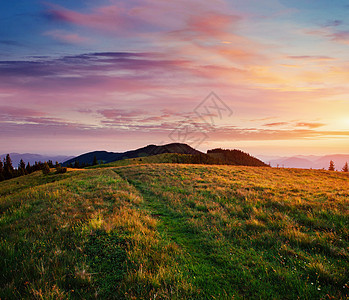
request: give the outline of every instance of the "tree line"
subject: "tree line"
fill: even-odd
[[[213,157],[217,160],[222,164],[235,165],[248,166],[267,167],[269,166],[260,160],[254,157],[249,154],[237,149],[232,150],[228,149],[217,148],[215,149],[209,150],[208,149],[207,154]]]
[[[56,168],[56,173],[65,173],[68,169],[61,166],[57,161],[54,165],[51,160],[43,162],[35,162],[32,166],[28,161],[27,165],[22,158],[19,163],[17,168],[14,168],[12,162],[11,158],[9,154],[7,154],[3,161],[0,158],[0,181],[6,180],[30,174],[37,171],[42,170],[44,174],[50,173],[50,168]]]

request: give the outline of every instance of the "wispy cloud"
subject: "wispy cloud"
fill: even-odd
[[[336,42],[344,44],[349,44],[349,31],[345,30],[338,30],[334,27],[324,27],[324,28],[312,30],[306,30],[305,32],[310,35],[320,36],[328,39],[334,42]]]
[[[298,127],[307,127],[312,129],[322,127],[326,125],[327,124],[322,123],[310,122],[299,122],[295,125]]]
[[[282,126],[289,125],[289,123],[287,122],[275,122],[273,123],[269,123],[262,125],[268,127]]]
[[[326,125],[327,124],[316,122],[275,122],[271,123],[263,124],[263,126],[268,127],[285,127],[285,126],[293,128],[301,127],[305,127],[311,129],[313,129],[321,127]]]
[[[191,40],[196,39],[200,40],[216,38],[214,39],[223,39],[231,37],[229,33],[232,26],[236,25],[241,19],[241,17],[237,15],[232,15],[216,12],[207,12],[203,14],[195,14],[189,15],[184,28],[169,33],[173,36],[178,37],[185,40]],[[232,43],[230,40],[228,44]]]
[[[334,58],[329,56],[325,56],[307,55],[300,55],[296,56],[287,56],[287,58],[297,60],[302,60],[319,61],[332,61],[336,59]]]
[[[337,27],[342,25],[345,23],[341,20],[330,20],[323,26],[328,27]]]
[[[60,30],[54,30],[52,31],[48,31],[43,33],[44,35],[52,37],[52,38],[61,42],[72,44],[81,44],[86,43],[90,41],[90,39],[85,37],[79,36],[78,34],[67,32]]]

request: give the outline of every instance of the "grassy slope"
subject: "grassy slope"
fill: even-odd
[[[161,163],[191,163],[191,162],[193,155],[186,154],[168,153],[164,153],[166,154],[161,154],[136,158],[126,159],[113,162],[105,164],[88,167],[87,169],[92,169],[105,168],[125,166],[132,165],[146,164]]]
[[[65,174],[44,176],[38,173],[0,183],[0,298],[91,298],[96,296],[124,298],[179,298],[263,298],[314,299],[327,298],[344,299],[348,297],[349,259],[349,179],[346,174],[326,171],[243,167],[164,164],[166,165],[135,165],[104,169],[72,171]]]

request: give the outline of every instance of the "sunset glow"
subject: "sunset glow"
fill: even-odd
[[[40,2],[31,0],[3,3],[0,14],[0,153],[20,152],[75,155],[94,150],[123,151],[151,144],[160,144],[175,141],[170,134],[183,123],[205,132],[208,136],[198,147],[201,151],[216,147],[238,148],[256,155],[271,155],[349,153],[349,24],[347,20],[349,5],[343,0],[332,2],[324,1],[255,0],[241,1],[216,0],[212,1],[188,0],[184,1],[134,0],[62,1]],[[212,115],[209,129],[195,110],[212,91],[233,114]]]

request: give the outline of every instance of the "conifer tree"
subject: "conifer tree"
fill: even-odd
[[[331,160],[330,162],[329,169],[327,170],[331,171],[335,171],[335,165],[333,161]]]
[[[349,170],[348,163],[346,162],[342,169],[343,172],[349,172]]]
[[[0,181],[2,181],[6,178],[4,178],[4,172],[3,163],[0,159]]]
[[[52,160],[48,160],[47,162],[50,168],[53,168],[54,166]]]
[[[26,168],[27,175],[28,173],[29,175],[32,171],[32,168],[29,162],[28,161]]]
[[[12,161],[9,154],[7,154],[5,159],[4,160],[4,175],[5,179],[9,179],[13,177],[14,177],[14,169],[12,165]]]
[[[18,171],[20,176],[25,175],[27,174],[26,170],[26,166],[24,161],[22,160],[24,159],[21,159],[19,164],[18,167]]]

